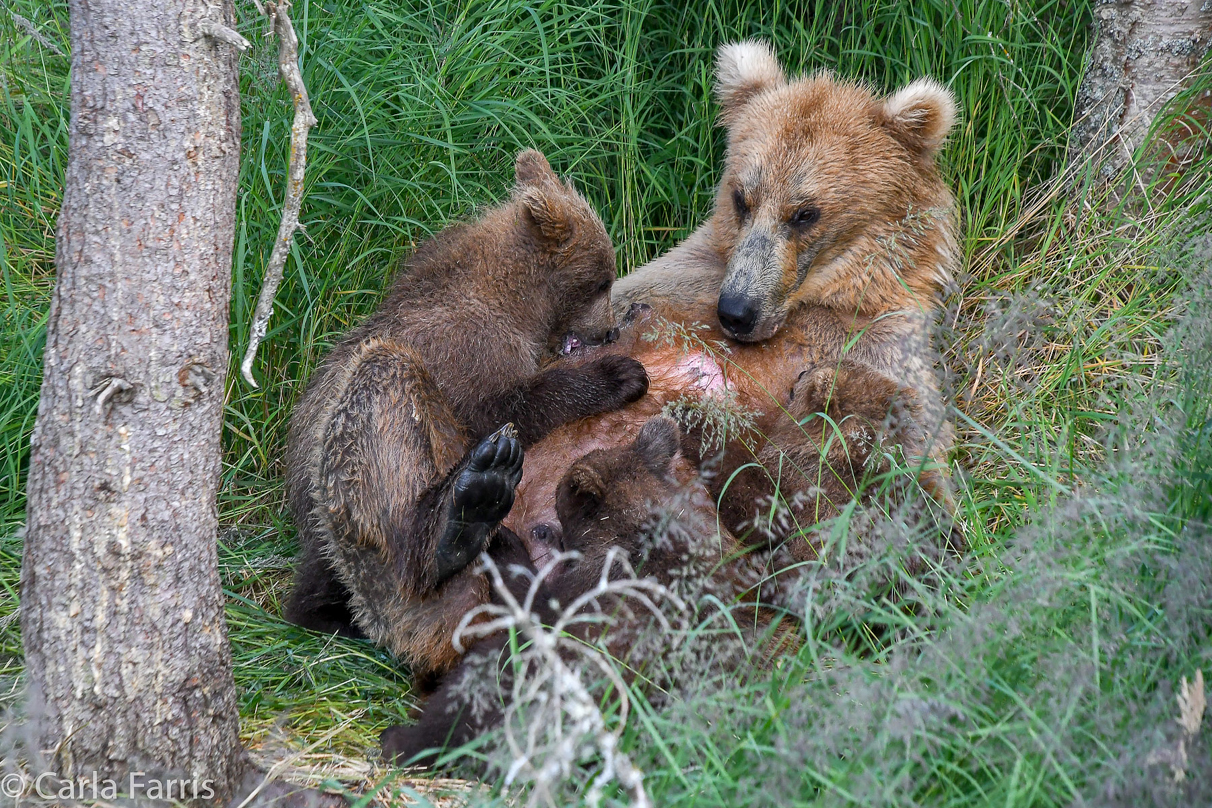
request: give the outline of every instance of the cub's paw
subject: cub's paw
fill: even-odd
[[[431,766],[436,758],[434,753],[418,756],[428,748],[419,726],[393,725],[380,734],[381,758],[386,764]]]
[[[436,554],[437,582],[441,583],[466,567],[484,549],[493,529],[509,513],[514,500],[515,490],[522,476],[523,449],[512,424],[507,424],[475,447],[470,454],[466,465],[454,481],[445,530],[438,543]]]
[[[513,504],[515,490],[522,477],[523,449],[512,424],[508,424],[479,443],[471,452],[468,464],[455,481],[452,508],[455,519],[462,524],[483,523],[497,523],[507,515]]]
[[[616,407],[633,402],[643,397],[648,390],[649,380],[643,365],[638,361],[630,357],[619,355],[609,355],[600,358],[589,365],[587,371],[591,371],[602,385],[610,403],[614,403]]]

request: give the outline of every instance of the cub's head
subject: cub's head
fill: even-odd
[[[616,276],[615,254],[609,236],[596,212],[571,184],[561,181],[542,154],[534,150],[525,150],[516,157],[515,186],[510,207],[519,217],[518,225],[525,233],[522,249],[533,254],[518,257],[521,262],[530,261],[539,271],[524,281],[530,288],[514,290],[540,304],[543,327],[549,336],[548,347],[554,354],[573,340],[577,343],[593,344],[607,341],[615,331],[615,322],[610,303],[610,291]]]
[[[679,454],[680,432],[676,422],[667,417],[657,416],[648,420],[632,443],[621,447],[593,451],[578,459],[565,474],[558,489],[556,507],[563,535],[563,548],[580,552],[583,558],[570,574],[579,574],[587,587],[600,574],[607,550],[615,545],[630,553],[632,564],[639,563],[644,531],[658,509],[675,498],[681,487],[675,476],[674,464]]]
[[[717,304],[721,327],[737,340],[760,341],[774,334],[797,303],[811,302],[851,314],[873,315],[895,309],[932,307],[956,260],[951,195],[935,169],[934,157],[955,120],[956,108],[950,92],[930,79],[919,79],[883,99],[858,85],[820,74],[789,82],[769,46],[759,41],[724,45],[718,53],[717,94],[722,107],[721,120],[728,131],[728,151],[713,218],[714,237],[729,261]]]

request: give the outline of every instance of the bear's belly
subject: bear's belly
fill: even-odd
[[[549,559],[560,532],[555,506],[559,483],[572,463],[591,451],[618,447],[634,440],[644,423],[674,401],[693,405],[710,397],[754,416],[759,427],[769,427],[771,418],[784,417],[792,389],[802,371],[817,364],[837,362],[844,354],[862,360],[872,351],[872,331],[855,340],[856,325],[827,310],[811,307],[793,312],[781,330],[768,341],[749,344],[726,340],[717,327],[688,326],[661,320],[650,313],[625,328],[618,342],[608,346],[584,349],[562,361],[578,366],[604,353],[622,353],[643,362],[650,379],[649,391],[641,400],[616,411],[586,418],[559,428],[526,451],[522,480],[518,486],[513,508],[503,524],[521,537],[537,566]],[[678,468],[688,481],[697,473],[692,462],[682,459]]]
[[[642,427],[651,417],[659,415],[668,403],[681,400],[692,402],[709,397],[724,397],[732,388],[724,369],[708,351],[639,339],[623,339],[618,350],[612,345],[594,352],[622,352],[644,363],[649,376],[649,390],[644,397],[622,409],[583,419],[560,427],[526,451],[522,479],[517,488],[513,507],[503,524],[521,538],[536,565],[541,567],[555,549],[549,536],[558,541],[559,525],[555,507],[557,491],[566,470],[578,459],[595,450],[615,448],[634,440]],[[675,465],[679,478],[689,482],[698,474],[694,464],[685,458],[679,458]]]

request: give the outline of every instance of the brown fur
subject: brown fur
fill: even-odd
[[[584,362],[604,353],[620,353],[642,361],[651,380],[647,396],[623,409],[564,425],[530,449],[514,506],[504,523],[524,540],[533,558],[542,559],[547,551],[541,538],[555,522],[557,481],[579,455],[632,441],[644,423],[670,402],[682,401],[701,406],[711,396],[728,395],[726,406],[756,414],[751,427],[730,436],[721,462],[708,481],[724,529],[744,534],[777,486],[786,500],[795,499],[792,556],[801,561],[815,556],[815,547],[803,538],[801,529],[838,514],[841,507],[860,494],[861,481],[888,468],[879,447],[897,443],[911,460],[929,460],[939,437],[924,430],[930,419],[923,413],[917,391],[894,382],[890,372],[873,369],[897,361],[897,324],[888,319],[867,325],[860,335],[849,331],[825,310],[803,309],[792,314],[786,327],[764,343],[732,343],[725,352],[713,347],[724,338],[716,329],[701,329],[689,338],[669,337],[670,325],[649,313],[622,327],[620,340],[560,362]],[[703,460],[700,431],[691,430],[684,441],[685,454],[676,461],[682,480],[692,479]],[[931,461],[918,477],[929,495],[950,508],[949,489],[944,472]],[[695,377],[703,369],[718,368],[722,378],[706,390]],[[842,358],[843,343],[855,342]]]
[[[361,631],[410,663],[419,674],[444,671],[458,661],[450,637],[461,616],[489,596],[484,577],[456,567],[496,543],[495,523],[479,522],[461,531],[456,499],[467,486],[493,473],[490,506],[507,509],[523,445],[532,444],[563,423],[616,408],[641,396],[648,382],[639,363],[621,356],[540,372],[541,367],[571,333],[586,342],[601,341],[614,331],[608,291],[614,276],[613,249],[598,217],[576,191],[558,180],[541,154],[525,151],[517,157],[517,183],[511,200],[470,224],[453,226],[416,250],[378,311],[347,335],[316,372],[292,418],[288,447],[288,491],[303,550],[287,615],[294,622],[324,631]],[[450,535],[467,544],[467,559],[442,554]],[[514,423],[518,441],[496,429]],[[442,566],[451,556],[457,566],[447,574]]]
[[[882,100],[863,87],[820,74],[786,83],[768,47],[757,42],[722,47],[719,92],[728,133],[728,149],[713,216],[678,247],[618,282],[614,294],[617,311],[637,301],[651,304],[664,316],[684,322],[694,315],[711,324],[722,294],[730,291],[754,300],[761,313],[752,333],[731,335],[746,342],[761,341],[776,333],[792,310],[804,306],[824,307],[848,317],[871,319],[892,311],[932,314],[940,292],[958,263],[953,199],[932,160],[954,118],[954,103],[946,91],[929,81],[918,81]],[[751,75],[734,67],[737,49],[762,57]],[[793,214],[806,208],[818,212],[814,222],[804,225],[793,223]],[[737,83],[746,87],[740,94],[730,88]]]
[[[638,575],[653,577],[674,592],[696,600],[708,594],[733,607],[733,617],[747,629],[747,649],[758,652],[752,661],[764,667],[780,653],[793,652],[798,645],[798,626],[782,620],[780,614],[752,604],[762,577],[732,533],[720,524],[713,496],[683,455],[684,437],[674,419],[657,415],[645,423],[632,443],[618,448],[593,450],[574,463],[559,484],[556,506],[561,546],[581,554],[579,562],[562,572],[553,587],[562,603],[592,588],[604,566],[611,547],[622,548]],[[615,657],[626,660],[632,639],[626,630],[615,630],[605,639]]]
[[[952,438],[934,368],[937,358],[929,337],[941,294],[959,261],[953,200],[932,159],[954,120],[954,106],[947,91],[924,79],[882,99],[858,85],[821,74],[789,82],[766,45],[747,43],[721,48],[718,89],[730,142],[713,216],[681,245],[617,282],[614,294],[616,312],[642,302],[675,323],[700,326],[701,352],[717,340],[728,344],[725,352],[713,352],[739,405],[759,414],[755,432],[732,439],[712,486],[725,526],[739,532],[778,485],[783,495],[808,494],[795,513],[808,523],[831,516],[857,493],[861,477],[883,469],[871,448],[881,441],[900,443],[908,460],[923,463],[920,484],[945,508],[953,507],[944,461]],[[524,539],[551,514],[553,480],[582,452],[629,440],[652,413],[693,387],[677,369],[686,365],[687,347],[627,338],[610,348],[642,360],[653,382],[648,397],[627,409],[561,428],[531,451],[510,526]],[[726,294],[748,298],[759,314],[740,342],[720,324],[719,311]],[[818,212],[810,223],[792,223],[793,214],[808,207]],[[818,411],[839,424],[840,435],[830,439]],[[793,550],[796,558],[812,558],[815,548],[801,540]],[[744,464],[760,464],[733,477]]]
[[[639,575],[652,577],[676,592],[685,585],[694,599],[710,594],[729,605],[753,589],[759,577],[743,556],[740,544],[726,531],[718,532],[712,499],[693,473],[688,478],[679,462],[681,436],[674,420],[657,416],[647,421],[633,441],[623,446],[592,451],[572,464],[558,485],[557,508],[561,548],[579,553],[580,559],[562,564],[544,583],[533,601],[541,619],[550,626],[559,616],[561,604],[568,604],[597,585],[612,547],[621,548]],[[416,759],[421,751],[463,744],[500,721],[500,696],[481,700],[490,706],[476,715],[468,705],[475,685],[468,679],[483,676],[481,665],[486,659],[501,665],[509,633],[503,630],[478,641],[467,659],[441,682],[415,726],[394,726],[382,733],[383,757],[399,762],[432,763],[434,755]],[[568,629],[583,642],[603,642],[612,655],[623,662],[627,677],[645,666],[645,660],[631,657],[646,620],[624,619],[629,605],[604,596],[597,598],[597,608],[616,617],[615,623],[572,623]],[[737,625],[746,628],[748,647],[758,651],[750,661],[762,667],[798,645],[798,626],[784,625],[776,613],[758,606],[736,605],[732,615]],[[511,687],[512,670],[507,665],[499,670],[502,694]],[[512,557],[529,567],[528,554],[519,546]],[[734,665],[736,660],[723,653],[721,662]]]

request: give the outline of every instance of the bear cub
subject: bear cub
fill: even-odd
[[[487,599],[491,590],[485,577],[465,568],[483,550],[496,548],[498,524],[511,508],[526,448],[566,422],[618,408],[643,396],[648,386],[643,365],[630,358],[610,355],[581,367],[542,369],[569,345],[609,341],[616,332],[609,296],[616,269],[613,248],[599,217],[571,185],[559,180],[541,153],[524,150],[515,161],[516,184],[510,199],[471,223],[452,226],[418,248],[401,271],[383,305],[342,340],[316,372],[293,415],[288,442],[288,493],[302,548],[286,618],[309,629],[365,635],[405,660],[419,677],[442,673],[459,660],[450,638],[461,616]]]
[[[647,421],[632,444],[593,451],[576,461],[561,480],[557,497],[558,527],[551,538],[564,550],[581,554],[553,570],[540,584],[533,602],[536,616],[547,626],[561,618],[561,604],[569,604],[598,585],[611,548],[618,547],[639,575],[649,575],[673,591],[700,597],[710,594],[729,604],[757,584],[733,536],[717,533],[715,511],[709,496],[697,478],[686,479],[680,451],[681,434],[675,421],[660,415]],[[390,726],[381,736],[383,759],[401,764],[433,765],[441,749],[461,746],[501,723],[504,703],[513,687],[514,668],[508,662],[509,630],[500,630],[477,641],[456,669],[442,679],[415,725]],[[621,598],[597,597],[596,609],[616,617],[614,623],[571,622],[566,631],[590,645],[600,639],[615,658],[643,666],[643,660],[628,659],[648,621],[636,615]],[[502,576],[520,603],[536,572],[519,540],[510,534],[515,549],[494,554],[494,561],[513,564]],[[737,622],[756,624],[764,635],[772,626],[771,616],[749,605],[750,617]],[[500,692],[477,698],[485,680],[497,683]],[[484,674],[495,666],[499,675]]]

